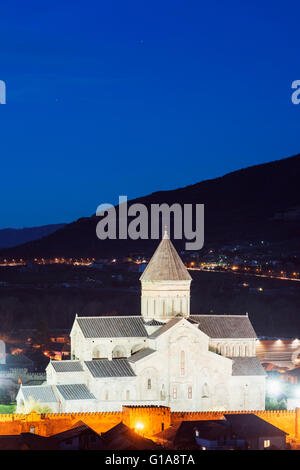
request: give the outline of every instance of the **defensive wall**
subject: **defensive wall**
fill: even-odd
[[[66,430],[72,427],[79,421],[83,422],[99,433],[107,431],[122,421],[131,428],[137,428],[142,425],[143,429],[143,433],[149,437],[178,423],[185,420],[191,421],[202,420],[223,419],[225,414],[253,413],[268,422],[286,432],[289,440],[300,440],[300,409],[283,411],[257,411],[235,412],[226,411],[212,412],[171,412],[168,407],[155,407],[123,406],[122,412],[61,413],[38,414],[36,413],[24,414],[0,414],[0,435],[8,435],[19,434],[23,432],[32,432],[44,436],[49,436]]]

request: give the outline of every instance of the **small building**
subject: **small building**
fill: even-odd
[[[225,414],[225,419],[215,420],[191,421],[183,421],[177,431],[174,441],[174,449],[183,450],[255,450],[278,449],[282,450],[286,448],[286,433],[278,428],[260,418],[254,414]]]
[[[83,422],[79,421],[72,428],[60,433],[50,436],[56,449],[61,450],[98,450],[103,448],[102,440],[98,434],[91,428]]]
[[[103,450],[153,450],[161,448],[156,444],[151,440],[136,432],[121,422],[108,431],[101,434]]]
[[[225,414],[225,419],[228,421],[233,433],[246,441],[248,450],[254,450],[275,449],[282,450],[286,448],[286,433],[280,429],[259,417],[254,414],[231,414],[229,415]]]
[[[177,450],[242,450],[247,449],[247,445],[244,439],[239,438],[232,430],[227,420],[223,419],[218,420],[183,421],[178,429],[172,446]]]

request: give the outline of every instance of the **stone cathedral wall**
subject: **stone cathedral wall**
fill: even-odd
[[[198,420],[223,419],[225,412],[171,412],[168,407],[130,407],[124,406],[122,412],[67,413],[57,413],[43,414],[31,413],[26,415],[18,414],[4,414],[0,415],[0,435],[10,435],[33,431],[37,434],[44,436],[49,436],[69,429],[81,420],[97,432],[100,433],[107,431],[122,421],[131,428],[135,428],[138,423],[142,423],[144,427],[144,432],[146,436],[151,436],[161,431],[163,422],[163,428],[166,429],[185,420],[195,421]],[[300,410],[299,408],[294,411],[263,411],[243,412],[246,413],[253,413],[287,433],[289,439],[295,439],[300,440]],[[239,414],[242,412],[226,412],[226,414]]]

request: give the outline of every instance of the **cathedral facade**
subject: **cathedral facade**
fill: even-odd
[[[141,315],[125,316],[76,317],[71,332],[71,360],[50,362],[46,368],[47,380],[42,386],[21,386],[17,396],[17,412],[29,412],[34,401],[54,412],[108,411],[121,411],[122,405],[167,406],[173,411],[220,411],[263,410],[265,406],[265,372],[256,355],[256,335],[247,315],[202,315],[190,314],[190,291],[191,277],[166,233],[141,277]]]

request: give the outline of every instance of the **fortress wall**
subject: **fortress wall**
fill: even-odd
[[[99,433],[107,431],[122,421],[131,428],[136,428],[137,423],[142,423],[144,434],[150,436],[162,431],[162,423],[165,430],[172,425],[185,420],[193,421],[198,420],[224,419],[224,412],[171,412],[168,407],[134,407],[124,406],[122,412],[67,413],[57,413],[43,414],[31,413],[26,415],[22,414],[7,414],[0,415],[0,435],[8,435],[19,434],[22,432],[29,432],[33,425],[35,433],[44,436],[49,436],[56,433],[62,432],[72,427],[79,421],[83,422]],[[300,439],[300,409],[284,411],[248,411],[241,413],[253,413],[287,433],[289,438],[295,438]],[[226,414],[239,414],[242,412],[226,412]]]
[[[29,432],[32,425],[35,429],[35,433],[44,436],[49,436],[66,430],[71,428],[79,421],[83,422],[99,433],[107,431],[122,421],[122,413],[118,412],[97,412],[93,413],[59,413],[43,414],[31,413],[26,415],[20,414],[0,415],[0,435],[8,435],[19,434],[23,432]]]

